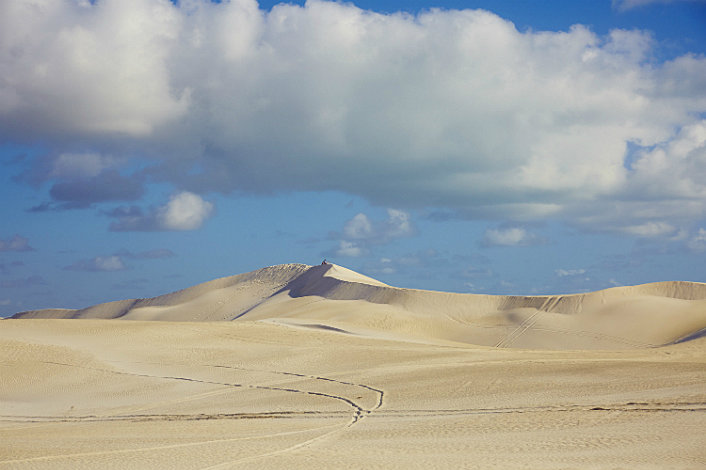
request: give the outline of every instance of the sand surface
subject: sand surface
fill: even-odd
[[[182,468],[205,469],[250,468],[661,468],[706,469],[706,327],[703,283],[663,283],[561,297],[508,297],[476,296],[397,289],[337,266],[283,265],[215,281],[156,298],[115,302],[80,310],[50,310],[22,313],[16,319],[0,321],[0,468],[64,469],[87,468]]]

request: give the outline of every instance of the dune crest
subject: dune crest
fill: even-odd
[[[11,317],[15,319],[42,318],[79,318],[177,321],[219,321],[246,320],[274,322],[291,326],[324,328],[333,331],[385,338],[435,343],[461,343],[504,348],[564,349],[602,349],[654,347],[702,337],[706,324],[706,284],[689,282],[664,282],[610,289],[584,294],[553,296],[500,296],[446,293],[393,287],[338,265],[321,265],[285,264],[218,279],[154,298],[116,301],[76,310],[52,309],[21,312]]]

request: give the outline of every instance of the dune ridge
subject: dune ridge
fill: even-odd
[[[664,468],[688,470],[705,467],[704,415],[706,411],[706,284],[682,282],[658,283],[562,296],[497,296],[446,293],[392,287],[340,266],[289,264],[226,277],[153,298],[116,301],[76,310],[54,309],[23,312],[0,323],[0,468],[63,470],[79,468],[132,469],[174,469],[284,468],[313,470],[336,468],[457,468],[526,469]]]
[[[341,332],[435,343],[452,342],[507,348],[584,349],[654,347],[704,336],[700,333],[706,326],[706,284],[678,281],[619,287],[583,294],[535,296],[508,296],[452,293],[397,288],[337,265],[284,264],[214,280],[154,298],[120,300],[76,310],[62,309],[37,310],[17,313],[13,319],[45,318],[64,319],[70,318],[181,321],[218,321],[249,320],[274,322],[291,326],[324,328]]]

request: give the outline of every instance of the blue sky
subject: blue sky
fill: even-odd
[[[121,0],[20,0],[0,5],[0,316],[45,306],[77,308],[105,301],[158,295],[215,278],[288,262],[315,264],[325,258],[396,286],[474,293],[507,294],[571,293],[664,280],[706,280],[706,1],[420,1],[300,2]]]

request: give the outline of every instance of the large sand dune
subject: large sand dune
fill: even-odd
[[[706,469],[706,389],[705,284],[662,283],[565,296],[525,297],[463,295],[394,288],[338,266],[283,265],[217,280],[155,298],[114,302],[78,310],[60,309],[24,312],[0,323],[0,469],[206,469],[255,468],[319,469],[342,468],[652,469]]]
[[[54,309],[18,313],[12,318],[70,318],[191,321],[254,320],[278,322],[298,326],[327,328],[364,335],[439,343],[457,342],[506,348],[581,349],[627,348],[660,346],[696,336],[706,327],[706,284],[686,282],[664,282],[631,287],[622,287],[586,294],[529,297],[458,294],[395,288],[337,265],[306,266],[298,263],[265,268],[249,273],[219,279],[155,298],[112,302],[77,310]]]

